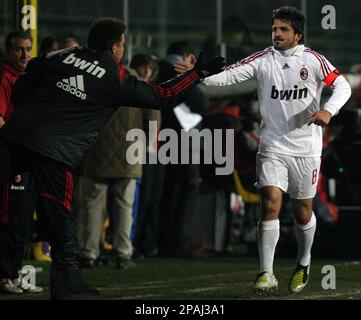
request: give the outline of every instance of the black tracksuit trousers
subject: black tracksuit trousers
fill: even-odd
[[[0,278],[5,278],[14,279],[18,277],[18,272],[21,268],[26,244],[30,237],[32,226],[32,220],[36,199],[31,180],[29,174],[23,174],[7,179],[9,180],[0,184],[0,272]]]
[[[57,299],[67,298],[69,294],[80,294],[84,286],[79,267],[79,249],[75,234],[74,225],[74,217],[72,211],[73,181],[73,172],[67,165],[36,153],[20,145],[10,142],[3,138],[0,138],[0,183],[2,183],[10,177],[27,171],[34,180],[34,186],[37,197],[37,204],[39,215],[38,219],[41,226],[40,230],[46,230],[46,234],[41,236],[50,243],[51,247],[52,266],[51,269],[51,292],[52,298]],[[14,235],[8,234],[3,236],[11,237]],[[0,199],[0,206],[2,206],[3,199]]]

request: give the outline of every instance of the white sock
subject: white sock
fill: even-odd
[[[274,220],[260,221],[258,224],[258,246],[260,261],[260,272],[266,271],[271,274],[273,274],[273,265],[275,250],[279,237],[280,232],[280,228],[279,219]]]
[[[311,259],[311,250],[315,233],[316,227],[316,218],[313,212],[311,218],[307,224],[303,225],[297,224],[295,220],[295,233],[298,247],[297,262],[303,266],[309,266]]]

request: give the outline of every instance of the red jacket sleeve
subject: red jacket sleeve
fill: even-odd
[[[3,75],[0,79],[0,116],[7,120],[12,110],[12,106],[11,97],[12,86],[10,81],[9,78]]]

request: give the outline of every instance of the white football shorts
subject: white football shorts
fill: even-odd
[[[289,194],[292,199],[304,199],[313,198],[316,193],[318,179],[321,161],[321,157],[293,157],[288,155],[284,155],[272,153],[257,153],[257,181],[254,185],[259,189],[266,186],[275,186],[279,188],[283,191]]]

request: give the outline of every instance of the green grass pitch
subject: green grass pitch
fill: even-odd
[[[361,263],[357,261],[331,260],[313,260],[311,266],[310,281],[307,287],[300,293],[296,295],[289,295],[287,289],[288,280],[294,264],[294,260],[286,258],[276,258],[274,270],[279,282],[279,289],[272,294],[265,297],[259,297],[253,291],[253,283],[258,271],[258,262],[256,258],[243,257],[234,254],[227,256],[211,256],[205,259],[171,259],[157,258],[137,260],[137,267],[129,270],[119,270],[112,266],[100,267],[82,270],[87,284],[98,289],[104,299],[137,300],[182,300],[203,299],[207,300],[264,299],[361,299]],[[0,295],[0,300],[49,299],[49,270],[50,264],[43,262],[27,261],[26,263],[34,266],[43,268],[43,272],[37,273],[37,284],[44,287],[44,292],[40,294]],[[336,289],[324,290],[321,285],[324,275],[321,271],[324,265],[333,265],[336,270]]]

